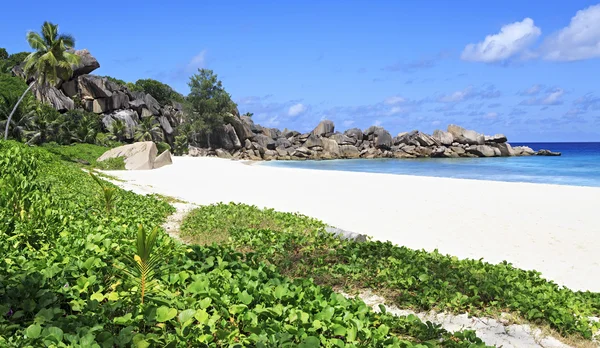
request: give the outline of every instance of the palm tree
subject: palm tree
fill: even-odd
[[[135,136],[135,141],[152,141],[161,140],[161,129],[157,122],[154,121],[151,117],[147,117],[142,119],[141,123],[136,127]]]
[[[67,51],[75,46],[75,41],[72,36],[63,34],[58,35],[58,26],[49,22],[44,22],[41,28],[41,33],[29,32],[26,37],[29,44],[34,51],[25,60],[24,71],[27,79],[34,78],[19,100],[18,100],[8,118],[5,131],[5,140],[7,139],[12,116],[24,97],[36,83],[39,87],[53,86],[57,83],[59,79],[66,80],[72,76],[73,72],[73,65],[79,64],[80,57]]]
[[[5,126],[7,130],[10,128],[11,137],[19,141],[26,139],[33,126],[33,122],[35,118],[35,103],[33,99],[27,99],[25,103],[20,104],[18,108],[12,110],[13,117],[9,119],[8,117],[10,110],[10,106],[17,102],[18,98],[18,95],[12,94],[0,95],[0,126]]]
[[[33,125],[34,132],[33,136],[27,143],[44,143],[48,141],[55,141],[61,144],[66,144],[70,143],[70,134],[65,126],[65,117],[50,106],[45,104],[39,104],[35,109],[34,127]]]
[[[116,140],[120,142],[124,139],[126,131],[126,125],[124,121],[120,119],[115,119],[110,125],[109,129],[112,134]]]

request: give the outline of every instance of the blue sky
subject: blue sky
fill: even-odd
[[[78,48],[88,48],[102,65],[95,73],[132,81],[142,78],[155,78],[186,94],[188,77],[199,67],[214,69],[242,111],[254,112],[255,121],[263,125],[305,131],[312,129],[321,119],[332,119],[340,130],[379,124],[394,133],[416,129],[428,132],[455,123],[487,133],[506,133],[510,141],[600,141],[600,86],[597,75],[600,70],[600,5],[597,1],[424,1],[258,1],[128,1],[104,8],[96,6],[86,8],[79,2],[62,1],[60,6],[48,6],[46,2],[31,1],[27,5],[38,10],[23,16],[4,17],[0,23],[1,45],[11,52],[28,50],[25,35],[28,30],[37,30],[45,19],[59,24],[60,30],[76,36]],[[3,5],[4,13],[21,13],[23,4],[12,2]]]

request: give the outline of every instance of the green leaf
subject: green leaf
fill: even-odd
[[[418,278],[420,281],[425,282],[429,280],[429,275],[424,273],[422,274],[420,274]]]
[[[244,292],[238,293],[238,298],[243,304],[248,305],[254,300],[253,296],[249,294],[248,293],[246,290],[242,291]]]
[[[210,298],[204,298],[204,299],[200,301],[200,308],[204,309],[208,308],[211,304],[212,303],[212,299]]]
[[[156,314],[156,320],[159,322],[165,322],[170,320],[174,318],[177,314],[177,310],[175,308],[171,308],[164,306],[162,306],[157,309]]]
[[[317,348],[321,346],[321,343],[318,337],[310,336],[305,339],[297,346],[300,348]]]
[[[347,331],[345,327],[339,324],[334,324],[331,328],[335,336],[345,336]]]
[[[42,329],[40,325],[35,324],[31,324],[25,331],[25,333],[28,338],[34,339],[39,337]]]
[[[325,321],[331,321],[335,312],[335,308],[329,306],[325,308],[319,313],[315,316],[318,319]]]
[[[60,328],[56,327],[50,327],[46,329],[45,328],[46,333],[45,336],[48,337],[54,337],[57,342],[61,342],[63,338],[63,332]]]
[[[127,325],[132,322],[132,314],[130,313],[128,313],[123,316],[119,317],[115,317],[113,320],[114,323],[118,325]]]
[[[287,293],[287,289],[284,287],[280,285],[276,287],[274,293],[275,298],[280,299],[282,299]]]
[[[201,310],[197,310],[194,316],[196,320],[198,320],[199,323],[204,324],[208,323],[209,317],[208,313],[203,309],[199,309]]]
[[[97,292],[93,294],[92,294],[90,298],[91,300],[95,300],[99,302],[102,302],[104,300],[104,296],[101,292]]]
[[[182,323],[183,324],[193,319],[194,319],[194,315],[196,314],[196,310],[192,309],[188,309],[179,313],[178,318],[181,324]]]

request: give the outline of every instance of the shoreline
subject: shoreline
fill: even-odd
[[[600,186],[591,185],[566,183],[562,184],[550,182],[518,181],[500,180],[495,180],[483,178],[475,178],[427,175],[423,174],[389,173],[372,171],[350,170],[340,170],[325,168],[304,168],[291,165],[286,165],[285,163],[325,162],[368,161],[424,161],[457,161],[480,160],[483,158],[461,158],[451,159],[429,158],[403,158],[399,159],[393,158],[374,158],[370,159],[364,158],[358,158],[354,159],[316,159],[294,160],[242,160],[230,159],[235,162],[236,161],[251,166],[263,166],[273,168],[283,168],[303,170],[329,171],[336,172],[374,174],[380,174],[398,176],[435,178],[440,179],[467,180],[500,183],[526,184],[541,185],[562,186],[586,188],[593,188],[600,189]],[[483,159],[491,161],[499,160],[496,158]],[[515,159],[517,158],[522,159],[527,157],[512,157]],[[219,158],[215,157],[207,156],[206,158]],[[282,163],[281,165],[271,163]]]
[[[173,165],[150,171],[111,171],[107,173],[130,183],[150,187],[150,191],[182,199],[194,204],[209,204],[221,202],[244,203],[286,212],[298,212],[321,220],[334,227],[370,236],[375,240],[388,241],[414,249],[434,250],[461,258],[482,259],[491,263],[499,263],[505,260],[522,269],[539,271],[546,278],[575,290],[600,291],[600,279],[594,276],[600,264],[596,255],[600,245],[597,235],[600,231],[596,222],[596,207],[600,206],[600,188],[593,187],[492,181],[391,174],[319,170],[258,165],[244,165],[240,162],[208,157],[175,157]]]

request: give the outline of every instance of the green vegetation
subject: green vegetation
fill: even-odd
[[[23,93],[16,103],[6,122],[4,139],[7,140],[12,117],[21,102],[25,97],[28,91],[35,85],[42,88],[48,86],[54,86],[59,79],[66,80],[71,77],[73,72],[72,66],[79,63],[80,58],[76,55],[66,50],[75,46],[75,41],[72,36],[63,34],[58,35],[58,26],[49,22],[44,22],[41,29],[41,33],[31,32],[27,33],[27,40],[34,52],[27,56],[23,69],[26,76],[34,79]]]
[[[181,127],[184,133],[190,135],[201,132],[210,133],[218,127],[228,123],[228,121],[236,111],[236,104],[231,100],[231,96],[226,92],[217,76],[212,70],[204,69],[199,69],[198,73],[192,76],[188,84],[190,88],[190,94],[186,97],[191,109],[186,115],[187,116],[185,124]]]
[[[369,241],[365,242],[345,241],[326,233],[321,222],[303,216],[277,212],[239,204],[219,204],[196,209],[185,218],[182,227],[181,235],[194,242],[208,244],[212,241],[229,245],[243,251],[252,251],[253,257],[269,262],[284,274],[293,277],[311,277],[320,284],[357,290],[364,288],[373,289],[402,308],[459,312],[496,316],[503,312],[512,312],[530,322],[549,326],[565,336],[574,335],[589,339],[600,327],[600,323],[592,323],[587,317],[600,315],[600,294],[587,292],[573,292],[542,278],[538,272],[516,269],[506,262],[494,265],[477,260],[463,260],[433,252],[417,251],[387,243]]]
[[[50,106],[40,103],[30,91],[55,86],[59,80],[68,80],[73,72],[73,66],[80,61],[80,57],[70,52],[76,42],[71,35],[59,34],[58,26],[49,22],[43,23],[40,33],[32,32],[27,33],[27,39],[34,52],[30,53],[24,52],[11,55],[4,49],[0,49],[0,124],[5,130],[4,140],[9,138],[22,142],[37,145],[52,142],[67,145],[73,143],[85,143],[111,146],[116,142],[146,141],[167,142],[176,155],[186,154],[188,145],[209,146],[213,132],[230,121],[233,115],[238,115],[237,107],[223,87],[221,82],[212,70],[200,69],[197,74],[190,77],[189,85],[191,90],[190,94],[185,97],[168,85],[153,79],[140,79],[133,83],[110,76],[104,76],[107,80],[128,88],[130,92],[143,92],[154,97],[162,107],[178,102],[177,113],[171,109],[167,111],[174,131],[171,136],[165,136],[160,124],[152,117],[144,118],[137,126],[132,137],[127,133],[127,125],[121,120],[116,120],[108,127],[102,124],[102,116],[84,110],[85,104],[78,95],[72,97],[75,109],[60,114]],[[10,77],[11,68],[20,65],[17,74],[22,77]]]
[[[75,144],[68,146],[62,146],[55,143],[47,143],[42,146],[49,152],[58,156],[61,160],[82,165],[89,168],[96,168],[104,170],[120,170],[125,169],[124,159],[120,157],[109,159],[102,162],[97,162],[97,159],[105,152],[111,148],[89,144]]]
[[[141,79],[136,81],[135,85],[137,86],[136,90],[140,90],[146,93],[151,95],[162,105],[167,105],[173,101],[182,102],[184,99],[182,95],[178,93],[169,86],[156,80],[150,79]]]
[[[158,122],[154,119],[150,117],[146,117],[148,118],[143,118],[136,128],[135,133],[135,141],[153,141],[157,142],[162,140],[162,131]]]
[[[347,299],[328,288],[316,285],[309,279],[290,280],[252,254],[244,255],[226,246],[190,247],[176,243],[158,226],[173,209],[163,201],[114,188],[113,209],[107,212],[106,201],[99,192],[113,185],[103,182],[99,186],[92,177],[73,164],[61,161],[44,148],[32,148],[13,142],[0,142],[0,253],[0,347],[42,346],[119,347],[241,347],[246,346],[269,347],[277,346],[330,347],[484,347],[471,330],[452,334],[431,323],[424,323],[414,316],[396,317],[386,313],[374,313],[361,301]]]
[[[30,53],[28,52],[22,52],[9,55],[5,48],[0,48],[0,74],[10,74],[11,70],[16,66],[21,64]]]

